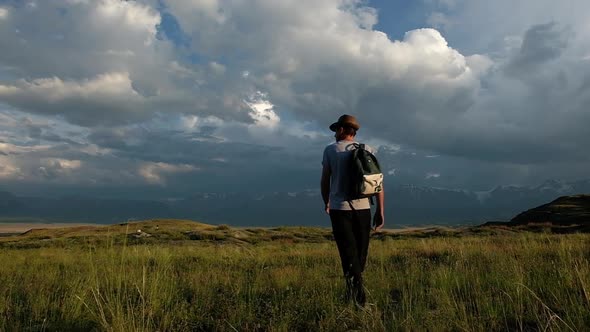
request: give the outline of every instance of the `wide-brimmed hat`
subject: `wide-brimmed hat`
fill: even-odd
[[[356,130],[359,130],[360,126],[356,118],[355,117],[350,115],[345,114],[341,116],[340,116],[337,122],[333,123],[329,127],[330,130],[335,132],[339,127],[350,127]]]

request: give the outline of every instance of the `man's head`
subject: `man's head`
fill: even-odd
[[[329,126],[330,130],[334,131],[336,140],[341,140],[347,137],[355,137],[357,132],[360,128],[358,122],[354,116],[343,114],[338,120],[338,121]]]

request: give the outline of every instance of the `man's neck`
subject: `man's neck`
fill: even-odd
[[[340,138],[336,141],[354,141],[355,139],[355,137],[353,136],[346,136],[342,138]]]

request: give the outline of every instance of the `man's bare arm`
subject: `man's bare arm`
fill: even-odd
[[[380,230],[383,226],[385,221],[384,214],[384,207],[385,203],[384,198],[384,190],[382,187],[382,191],[378,194],[376,196],[377,203],[376,206],[376,210],[374,215],[373,222],[375,230]]]
[[[323,166],[321,181],[320,186],[321,184],[321,193],[323,201],[324,201],[326,213],[329,213],[329,203],[330,183],[331,171],[329,167],[327,166]]]

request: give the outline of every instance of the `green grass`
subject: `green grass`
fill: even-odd
[[[284,228],[273,230],[238,230],[252,237],[249,241],[228,241],[238,229],[203,225],[192,227],[178,231],[162,229],[169,241],[154,242],[153,237],[142,243],[113,230],[100,239],[79,235],[89,241],[64,242],[53,233],[43,234],[51,245],[40,247],[5,245],[0,252],[0,331],[106,330],[111,331],[348,331],[352,330],[375,331],[474,331],[513,330],[580,331],[590,329],[590,234],[559,235],[521,232],[496,235],[445,235],[433,237],[382,237],[372,240],[365,278],[371,304],[363,311],[343,302],[343,281],[335,244],[322,239],[325,231],[301,228]],[[224,238],[211,238],[204,241],[180,240],[195,231],[226,234]],[[315,242],[294,241],[308,236]],[[260,233],[262,240],[252,240],[255,233]]]

